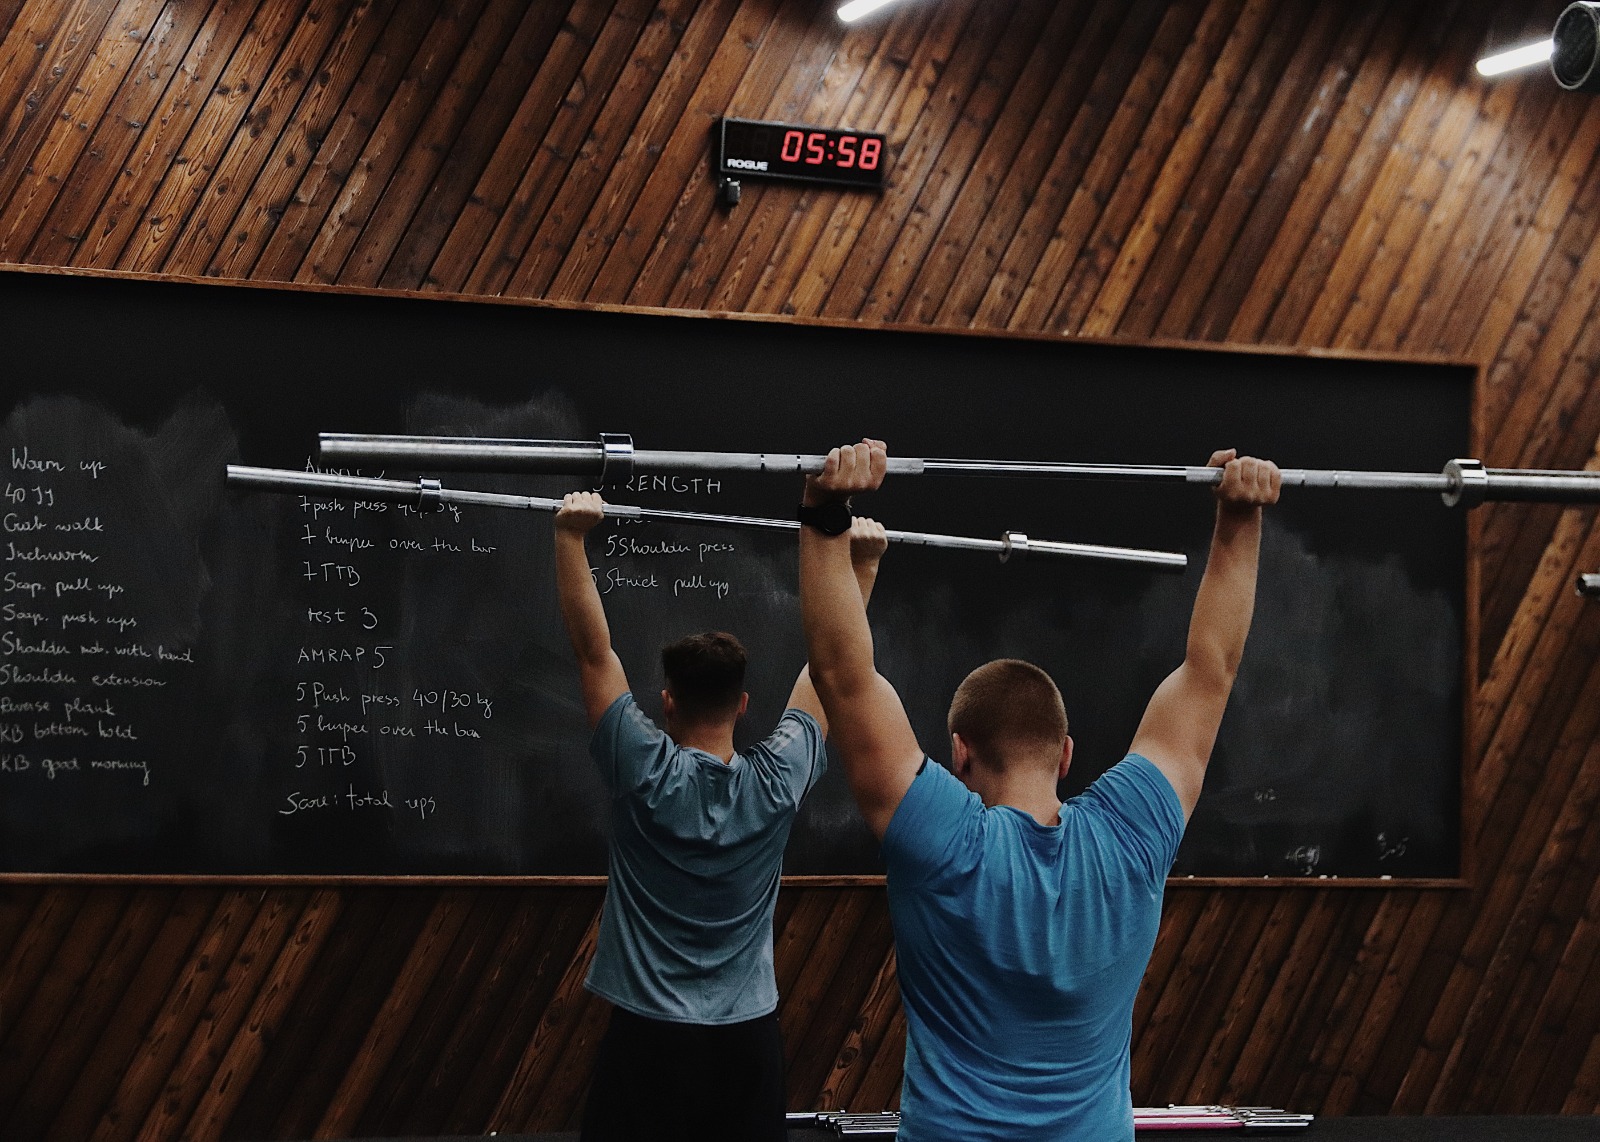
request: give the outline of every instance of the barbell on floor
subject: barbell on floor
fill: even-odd
[[[397,466],[415,470],[460,470],[575,475],[593,478],[601,485],[626,484],[636,472],[705,473],[742,472],[813,473],[822,471],[825,455],[634,449],[631,436],[603,433],[597,442],[402,435],[325,433],[320,436],[320,456],[325,463]],[[1284,486],[1357,490],[1430,492],[1440,495],[1447,505],[1473,507],[1486,501],[1573,503],[1600,503],[1600,472],[1490,468],[1473,459],[1453,459],[1438,473],[1344,470],[1283,469]],[[1222,469],[1206,466],[1134,465],[889,457],[890,475],[947,475],[1054,478],[1215,485],[1222,479]]]
[[[443,488],[437,480],[426,478],[410,481],[233,465],[226,466],[226,484],[239,488],[362,500],[397,502],[423,510],[454,504],[555,512],[563,505],[560,499]],[[1181,572],[1188,566],[1184,553],[1032,539],[1023,533],[1006,531],[999,540],[885,529],[889,541],[909,545],[990,552],[1004,562],[1014,556],[1045,555],[1087,561],[1138,565]],[[788,531],[798,531],[798,521],[631,506],[606,503],[603,515],[611,518]]]

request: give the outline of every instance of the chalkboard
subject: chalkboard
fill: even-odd
[[[576,439],[631,432],[638,447],[805,452],[873,433],[900,455],[1198,464],[1230,445],[1295,466],[1435,470],[1468,448],[1473,369],[1460,365],[1099,343],[15,271],[0,273],[6,356],[0,677],[0,870],[69,873],[576,875],[604,872],[606,816],[553,590],[549,516],[483,508],[437,512],[224,489],[225,463],[307,468],[318,432],[403,432]],[[1458,877],[1466,521],[1428,494],[1291,491],[1268,518],[1256,622],[1204,795],[1179,858],[1176,876]],[[956,683],[974,665],[1002,654],[1038,661],[1061,683],[1078,748],[1068,793],[1120,758],[1154,685],[1178,662],[1211,528],[1211,496],[1196,487],[905,477],[864,506],[894,528],[994,537],[1009,528],[1042,538],[1185,550],[1193,560],[1186,575],[915,549],[890,551],[871,607],[882,671],[900,690],[924,746],[945,758],[944,712]],[[646,709],[659,709],[659,645],[694,629],[727,628],[752,648],[745,744],[770,728],[803,661],[792,535],[608,522],[590,546],[622,660]],[[874,873],[882,865],[836,771],[804,805],[785,867],[792,874]],[[638,477],[619,502],[788,517],[800,490],[793,476]],[[445,486],[557,496],[583,480],[461,473]]]

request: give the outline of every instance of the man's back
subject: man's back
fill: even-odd
[[[1070,806],[1056,798],[1074,756],[1062,695],[1043,670],[1015,659],[998,659],[975,668],[955,691],[947,720],[954,776],[930,765],[895,688],[876,670],[871,624],[851,591],[844,545],[820,527],[803,526],[800,537],[801,606],[811,672],[854,797],[885,851],[908,1035],[901,1138],[906,1142],[944,1138],[1132,1140],[1128,1085],[1132,1005],[1159,926],[1161,888],[1203,783],[1253,615],[1263,507],[1277,501],[1282,475],[1273,464],[1225,449],[1213,453],[1209,464],[1220,469],[1212,544],[1196,596],[1183,662],[1156,687],[1127,757]],[[882,485],[889,463],[884,442],[871,439],[830,450],[821,472],[807,477],[802,500],[816,515]]]
[[[950,773],[929,763],[907,791],[883,838],[908,1038],[901,1138],[906,1142],[934,1139],[1031,1138],[1106,1141],[1133,1137],[1128,1068],[1132,1005],[1159,926],[1162,887],[1183,832],[1183,811],[1167,780],[1145,759],[1131,755],[1061,810],[1061,824],[1047,827],[1007,805],[988,809]]]
[[[592,750],[612,797],[610,877],[596,959],[588,981],[590,989],[636,1014],[658,1019],[705,1024],[734,1023],[772,1012],[777,1002],[772,965],[771,916],[777,893],[782,856],[797,807],[826,764],[819,725],[799,709],[787,711],[770,737],[726,762],[701,750],[679,747],[643,714],[629,693],[619,697],[597,726]]]

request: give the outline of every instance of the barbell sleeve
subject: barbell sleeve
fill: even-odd
[[[598,442],[327,433],[320,435],[320,456],[329,462],[400,467],[413,470],[456,470],[579,475],[612,485],[626,482],[637,472],[676,473],[713,473],[732,472],[810,474],[822,471],[824,455],[635,449],[627,435],[604,434]],[[1343,490],[1427,492],[1440,495],[1447,505],[1473,507],[1483,502],[1600,503],[1600,472],[1490,468],[1473,459],[1455,459],[1439,473],[1356,470],[1282,469],[1283,486]],[[1042,478],[1217,485],[1223,469],[1213,467],[936,458],[889,457],[888,474]]]
[[[226,484],[236,488],[400,503],[421,509],[433,505],[454,504],[555,512],[562,507],[561,499],[442,488],[437,480],[426,478],[413,481],[233,465],[226,466]],[[1009,531],[999,540],[885,529],[889,542],[919,546],[988,552],[1005,561],[1014,554],[1035,553],[1085,561],[1131,564],[1181,572],[1187,568],[1187,556],[1182,553],[1103,545],[1034,540]],[[604,517],[793,532],[802,526],[795,520],[788,520],[606,503],[603,508]]]
[[[607,434],[601,442],[525,440],[510,438],[494,438],[322,433],[319,438],[319,457],[326,462],[404,467],[414,469],[581,475],[616,483],[626,483],[607,471],[608,461],[621,472],[617,460],[626,453],[628,471],[675,473],[738,472],[808,474],[820,472],[827,457],[796,454],[634,449],[620,434]],[[913,475],[922,473],[922,460],[892,456],[887,464],[889,474]]]

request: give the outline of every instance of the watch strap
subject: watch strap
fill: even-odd
[[[828,536],[839,536],[850,530],[853,514],[847,501],[836,500],[814,505],[801,504],[795,516],[803,526],[809,526]]]

